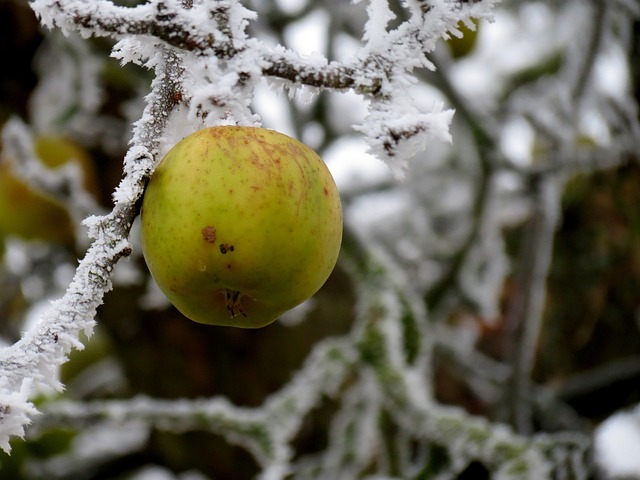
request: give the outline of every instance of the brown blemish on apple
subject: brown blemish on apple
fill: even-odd
[[[203,239],[207,242],[212,244],[215,243],[216,237],[216,231],[214,227],[212,226],[205,226],[201,231]]]
[[[234,250],[234,246],[229,244],[230,243],[225,243],[220,245],[220,251],[222,254],[226,254],[228,252],[233,252]]]
[[[225,298],[226,307],[230,314],[232,319],[238,315],[241,315],[247,317],[246,313],[245,313],[240,300],[241,292],[239,291],[227,289],[223,289],[222,292]]]

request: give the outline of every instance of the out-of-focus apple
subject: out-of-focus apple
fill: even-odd
[[[44,241],[67,245],[74,245],[75,227],[68,212],[60,202],[43,192],[38,191],[16,176],[4,155],[0,155],[0,238],[3,239],[7,236],[14,236],[29,240],[39,239]],[[51,136],[42,136],[35,139],[34,145],[37,156],[46,167],[53,169],[71,161],[78,163],[83,173],[84,185],[87,190],[97,195],[98,183],[92,159],[85,150],[68,139]]]
[[[479,27],[479,23],[477,19],[472,19],[475,28],[473,30],[466,26],[463,22],[459,22],[458,27],[463,37],[459,37],[452,35],[446,42],[452,57],[455,58],[461,58],[469,54],[476,46]]]

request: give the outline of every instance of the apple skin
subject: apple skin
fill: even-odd
[[[323,285],[335,266],[342,241],[342,210],[338,190],[326,165],[314,151],[300,142],[281,133],[257,127],[223,126],[201,129],[176,144],[159,164],[145,191],[141,215],[142,250],[150,272],[161,290],[183,315],[199,323],[250,328],[263,327],[311,296]]]
[[[75,226],[65,207],[57,200],[42,192],[36,190],[15,175],[4,157],[0,157],[0,237],[14,236],[29,240],[41,240],[73,247],[75,240]],[[62,137],[42,135],[37,137],[34,141],[35,152],[45,167],[55,168],[71,161],[78,162],[84,175],[84,186],[90,192],[96,195],[99,188],[94,166],[91,158],[86,151],[72,141]]]

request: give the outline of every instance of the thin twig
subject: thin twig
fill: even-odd
[[[592,17],[592,29],[586,54],[583,59],[583,62],[576,76],[572,94],[572,98],[574,105],[579,106],[584,95],[588,83],[591,78],[596,59],[600,51],[606,29],[604,28],[608,19],[608,12],[607,1],[603,0],[592,0],[593,6]]]
[[[448,76],[446,66],[435,61],[436,69],[433,73],[432,83],[442,91],[456,109],[456,114],[469,126],[474,139],[480,167],[475,199],[472,214],[473,222],[465,240],[452,260],[446,272],[432,288],[427,292],[426,299],[431,308],[436,310],[444,298],[444,294],[452,285],[456,285],[460,274],[482,230],[482,226],[486,219],[487,211],[490,205],[492,179],[495,173],[497,163],[493,160],[496,153],[497,138],[489,126],[491,123],[480,117],[457,90]]]
[[[560,176],[535,177],[531,186],[533,210],[523,234],[524,242],[521,248],[516,277],[516,291],[511,298],[506,314],[508,327],[512,333],[512,342],[509,354],[513,368],[510,384],[506,398],[509,419],[518,432],[529,434],[533,431],[532,404],[529,400],[533,385],[532,374],[537,346],[540,333],[546,288],[546,280],[551,262],[554,232],[560,215],[560,198],[563,182]]]

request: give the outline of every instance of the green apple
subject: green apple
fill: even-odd
[[[15,236],[30,240],[37,239],[72,246],[75,240],[75,227],[65,207],[57,200],[43,192],[38,191],[16,176],[12,170],[5,156],[0,156],[0,237]],[[85,186],[89,192],[96,193],[98,189],[96,176],[92,160],[86,151],[71,141],[62,137],[48,136],[40,136],[35,139],[34,145],[37,156],[46,167],[55,168],[72,161],[78,162],[83,173]]]
[[[335,266],[342,240],[342,211],[339,194],[333,179],[325,164],[313,150],[296,140],[278,132],[257,127],[223,126],[202,129],[190,135],[174,146],[157,167],[144,194],[141,217],[142,250],[150,272],[161,290],[183,315],[199,323],[254,328],[265,326],[315,293],[324,283]]]
[[[477,19],[473,18],[472,21],[475,27],[473,30],[466,26],[461,20],[458,25],[458,29],[462,32],[462,37],[459,37],[452,35],[446,42],[452,57],[457,59],[468,55],[476,46],[479,27],[479,23]]]

